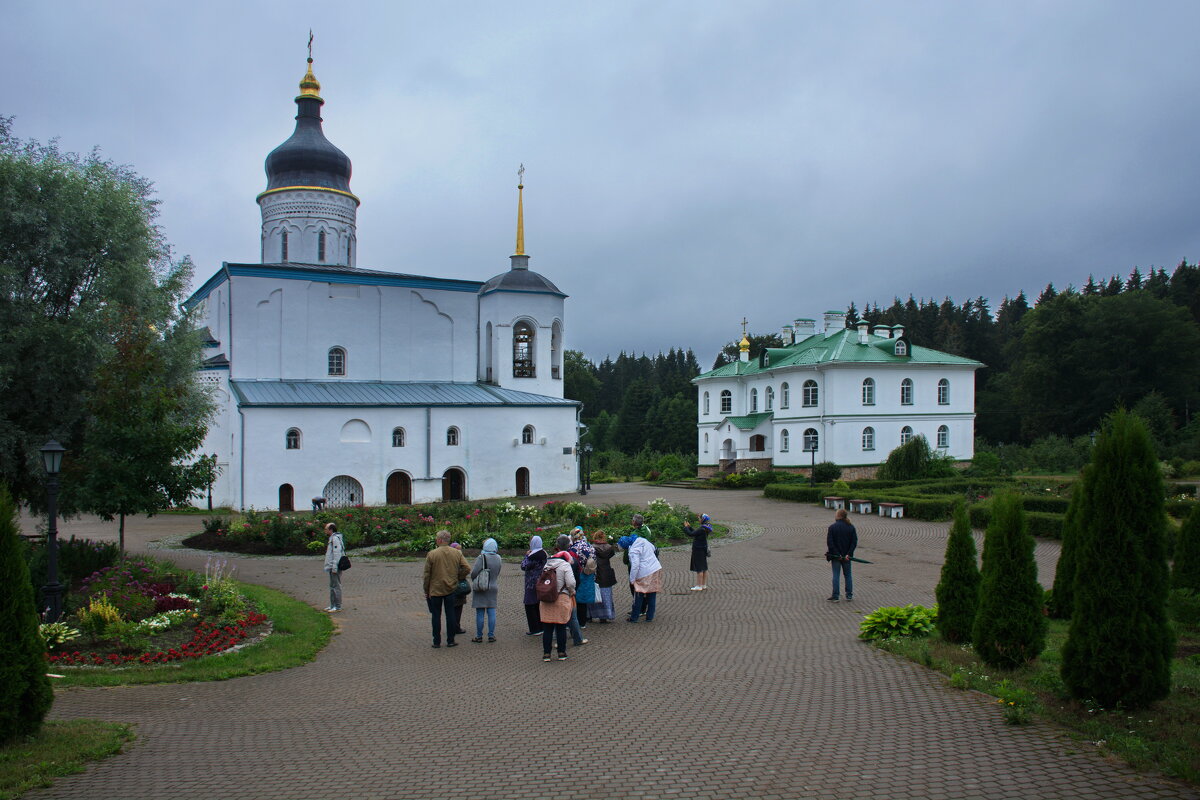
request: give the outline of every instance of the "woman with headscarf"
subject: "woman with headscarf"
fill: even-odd
[[[471,642],[479,643],[483,642],[483,628],[485,615],[487,619],[488,643],[495,642],[496,611],[498,592],[498,579],[502,566],[502,560],[498,553],[498,542],[493,538],[488,538],[485,542],[481,553],[477,558],[470,574],[473,586],[476,577],[486,570],[488,577],[488,584],[486,590],[481,591],[477,589],[472,592],[472,605],[476,612],[476,636]]]
[[[534,535],[530,541],[529,550],[522,561],[521,568],[524,572],[524,602],[528,627],[527,636],[539,635],[543,631],[535,588],[539,577],[548,560],[548,554],[543,547],[543,542],[540,536]]]
[[[610,560],[615,554],[615,549],[608,541],[607,535],[602,531],[597,531],[593,536],[592,540],[597,564],[596,577],[596,596],[595,601],[589,609],[589,616],[603,624],[607,623],[615,617],[612,592],[617,579]]]
[[[712,532],[709,515],[701,514],[699,526],[694,529],[687,525],[683,526],[685,534],[692,539],[691,559],[689,569],[697,574],[697,583],[689,590],[694,591],[701,591],[706,590],[709,551],[708,546],[708,537]]]
[[[635,593],[632,611],[627,621],[636,624],[644,608],[647,623],[655,617],[657,593],[662,589],[662,567],[656,555],[654,546],[649,540],[635,533],[621,538],[618,543],[627,552],[630,563],[630,582]]]
[[[547,560],[545,569],[553,569],[555,574],[555,586],[556,592],[554,602],[539,602],[539,611],[542,624],[543,648],[543,662],[551,661],[552,642],[557,641],[558,659],[563,660],[567,659],[566,648],[566,630],[574,609],[575,577],[570,565],[571,554],[566,551],[559,551]]]
[[[648,526],[645,525],[643,514],[634,514],[631,519],[632,533],[632,537],[642,536],[649,539],[651,532]],[[630,557],[627,549],[623,548],[622,560],[626,567],[631,569]],[[636,595],[636,591],[633,585],[631,576],[629,585],[632,598]],[[654,554],[657,555],[657,549]]]
[[[588,541],[582,527],[576,526],[571,535],[572,541],[570,549],[575,556],[575,560],[580,566],[580,575],[578,580],[576,593],[577,613],[581,629],[586,627],[590,618],[589,607],[596,599],[596,568],[595,549]]]

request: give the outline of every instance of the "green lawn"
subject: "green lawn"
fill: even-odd
[[[95,761],[121,752],[124,745],[135,738],[130,726],[93,720],[48,721],[37,735],[13,742],[0,749],[0,800],[10,800],[31,789],[50,786],[54,778],[81,772],[88,761]]]

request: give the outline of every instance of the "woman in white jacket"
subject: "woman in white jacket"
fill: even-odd
[[[644,609],[647,622],[652,621],[655,615],[657,594],[662,588],[662,566],[655,553],[655,548],[652,542],[636,533],[621,538],[617,543],[628,553],[630,568],[629,579],[635,594],[631,613],[627,621],[636,623]]]
[[[324,563],[324,569],[329,575],[330,603],[324,610],[331,613],[340,611],[342,602],[341,579],[338,564],[345,552],[345,547],[342,535],[337,532],[336,524],[331,522],[325,526],[325,531],[328,537]]]

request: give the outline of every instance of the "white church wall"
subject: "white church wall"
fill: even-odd
[[[493,364],[493,382],[502,387],[552,397],[563,397],[562,363],[566,347],[566,331],[564,323],[564,300],[556,295],[518,292],[493,292],[480,299],[480,339],[479,348],[482,374],[486,376],[488,348],[487,321],[492,323],[491,337]],[[513,377],[513,326],[523,320],[535,326],[535,377]],[[561,334],[561,340],[556,355],[553,351],[554,327],[557,321]]]

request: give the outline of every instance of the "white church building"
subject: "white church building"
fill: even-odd
[[[816,332],[816,321],[805,317],[782,327],[783,348],[766,348],[756,360],[749,359],[749,341],[743,336],[738,360],[702,374],[692,381],[698,386],[698,472],[701,477],[748,468],[805,471],[815,464],[828,461],[841,466],[848,477],[871,476],[892,450],[920,434],[939,452],[962,462],[973,458],[975,403],[974,371],[984,365],[980,362],[914,345],[901,326],[871,326],[865,321],[847,329],[844,312],[825,312],[823,332]]]
[[[573,491],[578,487],[577,445],[579,404],[563,397],[564,292],[530,268],[523,241],[523,185],[518,187],[517,247],[508,270],[486,281],[440,278],[356,267],[358,198],[350,191],[351,161],[324,137],[320,110],[323,103],[311,60],[299,87],[295,133],[266,157],[267,188],[257,198],[263,222],[259,263],[226,263],[184,303],[206,335],[208,352],[198,378],[212,390],[217,408],[203,451],[215,455],[221,472],[213,488],[213,502],[238,508],[297,509],[323,497],[329,506],[371,505],[518,496]]]

